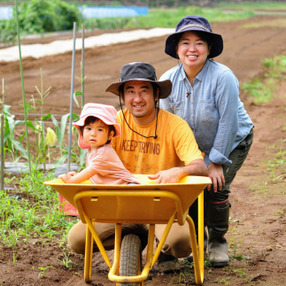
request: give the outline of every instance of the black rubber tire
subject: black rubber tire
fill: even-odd
[[[128,234],[122,239],[121,248],[120,258],[119,273],[120,276],[132,276],[140,274],[141,268],[141,242],[140,238],[136,235],[132,234]],[[136,286],[141,285],[141,283],[119,283],[119,286]]]

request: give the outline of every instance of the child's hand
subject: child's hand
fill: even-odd
[[[68,183],[70,179],[71,176],[68,174],[64,174],[57,176],[61,179],[63,179],[61,180],[65,183]]]
[[[73,171],[69,172],[68,175],[72,177],[73,176],[77,174],[77,172]]]

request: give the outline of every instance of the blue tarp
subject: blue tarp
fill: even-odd
[[[0,6],[0,20],[7,20],[13,17],[13,8],[10,6]]]
[[[148,14],[148,8],[147,6],[141,7],[129,7],[125,6],[115,7],[106,7],[84,6],[80,6],[79,9],[81,12],[84,18],[97,18],[118,17],[132,17],[137,16],[144,15]],[[0,6],[0,20],[6,20],[12,18],[13,14],[13,8],[10,6]]]
[[[144,15],[148,14],[148,7],[129,7],[125,6],[119,7],[102,7],[84,6],[86,7],[81,7],[80,9],[82,13],[85,18],[97,18],[118,17],[130,17]]]

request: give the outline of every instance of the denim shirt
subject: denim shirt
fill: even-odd
[[[195,78],[192,86],[187,78],[182,63],[164,73],[159,80],[163,80],[170,79],[173,85],[172,91],[169,97],[160,100],[160,107],[183,118],[190,126],[194,134],[200,149],[206,155],[205,161],[208,166],[211,162],[229,165],[233,162],[227,158],[236,147],[249,133],[253,126],[253,124],[245,109],[239,97],[239,82],[231,70],[224,65],[208,59],[202,69]]]

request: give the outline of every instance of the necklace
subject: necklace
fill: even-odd
[[[122,104],[121,97],[119,97],[120,105],[122,114],[124,118],[124,120],[127,125],[129,129],[140,136],[141,136],[147,139],[149,138],[153,138],[155,139],[159,138],[157,136],[157,132],[158,118],[159,108],[155,106],[156,112],[157,110],[156,115],[156,123],[155,127],[154,136],[146,136],[132,129],[128,122],[127,121],[127,120],[124,114]]]
[[[186,93],[186,97],[189,98],[191,94],[191,90],[189,90],[189,88],[187,86],[185,81],[188,81],[188,79],[185,73],[186,72],[182,70],[183,80],[184,85],[187,92]]]
[[[188,79],[184,78],[183,81],[186,91],[187,89],[186,96],[188,98],[189,98],[191,94],[191,92],[188,88],[185,81],[186,80]]]

